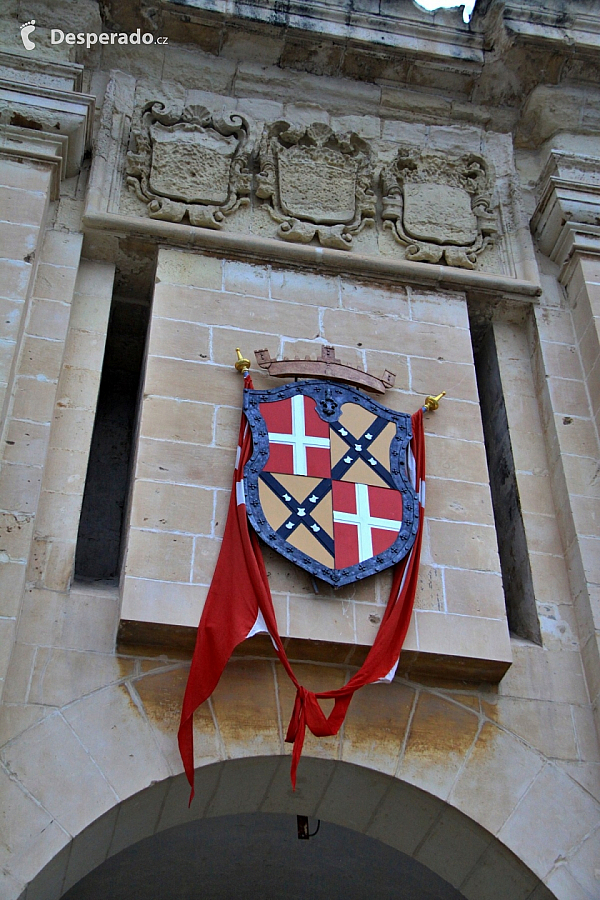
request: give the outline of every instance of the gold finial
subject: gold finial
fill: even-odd
[[[427,396],[424,403],[424,407],[429,413],[438,409],[440,400],[446,395],[446,391],[442,391],[439,395],[435,396]]]
[[[237,360],[235,363],[236,370],[242,374],[244,374],[249,370],[251,365],[250,360],[244,357],[241,352],[240,348],[236,348]]]

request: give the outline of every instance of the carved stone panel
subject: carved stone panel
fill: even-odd
[[[145,107],[141,117],[141,127],[133,131],[138,151],[128,153],[127,170],[127,183],[140,199],[146,203],[151,218],[181,222],[187,214],[191,224],[216,229],[221,228],[225,217],[231,215],[241,206],[249,203],[248,197],[251,187],[251,176],[247,168],[248,158],[247,144],[248,122],[242,115],[234,112],[223,118],[214,117],[205,107],[191,106],[180,109],[169,109],[159,102],[151,102]]]
[[[406,247],[406,259],[437,263],[443,260],[450,265],[473,269],[479,254],[492,243],[497,230],[492,199],[493,182],[488,166],[482,157],[472,154],[454,158],[435,154],[425,154],[413,149],[401,148],[394,160],[381,171],[384,227],[390,229],[396,241]]]
[[[279,225],[277,236],[287,241],[308,243],[316,236],[322,245],[339,249],[350,249],[354,235],[360,232],[366,224],[374,221],[375,197],[372,187],[373,174],[369,146],[355,134],[337,134],[327,125],[315,123],[307,127],[295,127],[280,121],[264,128],[260,149],[261,172],[257,177],[257,197],[269,201],[266,205],[271,216]]]

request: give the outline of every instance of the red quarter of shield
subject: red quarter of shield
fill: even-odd
[[[333,481],[332,485],[333,503],[333,520],[335,547],[335,568],[340,569],[355,565],[381,553],[389,548],[396,540],[402,524],[402,496],[399,491],[370,485],[349,482]]]
[[[266,423],[269,439],[269,459],[264,467],[264,471],[282,474],[290,474],[317,477],[331,477],[330,442],[329,425],[321,419],[317,413],[314,399],[299,394],[287,399],[260,404],[260,411]]]

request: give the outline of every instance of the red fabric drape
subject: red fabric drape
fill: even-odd
[[[194,794],[193,713],[212,693],[235,647],[253,633],[267,629],[275,646],[279,659],[296,688],[296,698],[286,737],[287,742],[293,743],[291,777],[293,788],[307,726],[315,736],[335,735],[341,727],[354,692],[362,686],[392,677],[410,621],[416,591],[424,516],[425,456],[422,408],[412,416],[413,437],[410,446],[414,459],[413,479],[421,505],[417,535],[410,553],[396,566],[387,606],[374,643],[363,665],[341,689],[316,693],[305,689],[298,681],[289,663],[279,634],[264,562],[256,534],[249,529],[243,490],[243,468],[253,452],[250,431],[243,414],[240,429],[238,453],[223,543],[199,625],[196,643],[185,693],[178,736],[180,752],[191,789],[190,803]],[[334,707],[326,717],[319,704],[318,699],[334,699]],[[251,378],[246,374],[246,389],[253,389]]]

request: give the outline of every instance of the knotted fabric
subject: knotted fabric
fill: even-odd
[[[408,470],[420,504],[418,529],[411,551],[396,566],[387,606],[374,642],[362,666],[343,687],[331,691],[311,692],[299,683],[287,658],[279,633],[266,571],[257,536],[248,524],[244,491],[243,470],[252,453],[252,441],[248,423],[242,413],[236,463],[227,519],[221,550],[201,618],[184,698],[178,737],[180,751],[186,774],[191,787],[190,804],[194,794],[193,713],[212,694],[228,661],[237,645],[254,634],[268,632],[281,663],[296,688],[296,697],[285,740],[293,745],[291,772],[292,785],[295,789],[297,768],[301,755],[307,726],[317,738],[337,734],[344,720],[354,692],[364,685],[393,680],[401,650],[410,621],[416,590],[423,528],[425,493],[425,454],[423,424],[423,409],[419,409],[412,417],[412,437],[408,451]],[[334,699],[334,704],[329,716],[324,715],[319,699]],[[245,391],[254,389],[250,376],[246,373]]]

